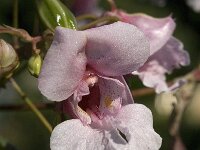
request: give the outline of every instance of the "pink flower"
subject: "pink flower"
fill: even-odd
[[[190,61],[187,51],[183,50],[183,44],[178,40],[172,36],[175,28],[175,23],[171,16],[164,18],[154,18],[150,16],[143,14],[128,14],[120,10],[114,8],[112,12],[107,13],[107,15],[114,15],[120,18],[121,21],[134,25],[140,29],[148,38],[150,42],[150,56],[146,63],[140,68],[132,74],[138,75],[143,82],[144,85],[146,86],[155,88],[156,92],[159,93],[163,91],[168,91],[169,89],[165,81],[166,80],[165,73],[171,73],[173,69],[188,65]]]
[[[105,149],[158,149],[161,144],[161,137],[153,130],[152,121],[152,116],[149,110],[144,106],[133,104],[133,100],[130,92],[122,75],[128,74],[140,68],[149,57],[149,43],[144,34],[132,25],[126,23],[118,22],[117,23],[83,31],[76,31],[59,27],[56,28],[54,39],[52,44],[46,55],[39,78],[39,88],[43,94],[50,100],[57,101],[63,101],[64,107],[64,111],[72,115],[75,119],[69,120],[62,123],[55,128],[51,137],[51,149],[54,150],[84,149],[82,150]],[[125,138],[121,135],[124,134]]]

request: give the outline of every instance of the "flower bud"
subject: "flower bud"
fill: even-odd
[[[187,123],[191,125],[198,126],[199,128],[200,122],[200,108],[199,110],[200,102],[200,85],[198,82],[198,85],[197,85],[195,90],[193,90],[194,94],[193,92],[190,102],[186,111],[186,121],[189,122]]]
[[[177,104],[177,100],[175,96],[174,97],[173,93],[169,92],[163,92],[165,93],[161,93],[157,95],[156,94],[155,103],[155,108],[158,114],[162,116],[167,117],[170,115],[171,115],[173,109],[173,105]]]
[[[7,75],[8,74],[17,67],[18,63],[19,65],[18,57],[14,49],[10,44],[5,42],[4,40],[0,39],[0,79],[3,75]]]
[[[72,29],[76,29],[77,28],[77,24],[76,20],[74,16],[68,8],[58,0],[40,0],[42,1],[37,1],[37,5],[39,13],[40,16],[45,25],[51,30],[54,31],[54,30],[56,26],[60,26]]]
[[[40,55],[38,54],[36,54],[32,56],[31,57],[28,62],[28,69],[31,74],[36,77],[38,77],[38,76],[40,72],[42,63],[42,59]]]

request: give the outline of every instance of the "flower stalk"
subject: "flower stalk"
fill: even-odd
[[[76,19],[77,21],[86,20],[86,19],[95,20],[99,18],[95,15],[93,14],[82,14],[84,15],[77,16]]]
[[[105,16],[107,17],[103,17],[94,21],[87,24],[81,27],[79,27],[79,30],[84,30],[94,27],[99,24],[101,23],[106,24],[112,23],[117,21],[120,20],[116,17],[110,16]]]
[[[194,94],[193,93],[195,90],[197,86],[197,80],[195,77],[195,72],[198,71],[198,68],[189,73],[184,77],[187,81],[187,83],[178,90],[177,91],[175,94],[175,95],[177,99],[177,103],[178,104],[174,105],[174,109],[171,116],[170,121],[170,125],[169,132],[172,137],[172,143],[171,148],[175,150],[182,149],[186,149],[181,139],[180,132],[180,128],[182,121],[183,115]]]
[[[51,134],[52,131],[52,127],[45,117],[44,116],[37,108],[32,102],[30,98],[26,95],[17,83],[13,78],[10,78],[10,81],[13,87],[21,97],[22,99],[30,108],[35,114],[38,118],[48,130]]]

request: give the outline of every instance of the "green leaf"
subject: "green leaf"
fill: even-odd
[[[77,24],[76,20],[74,16],[68,8],[58,0],[38,0],[37,3],[37,5],[39,13],[40,16],[45,25],[51,30],[54,31],[54,30],[56,26],[60,26],[72,29],[77,29]]]

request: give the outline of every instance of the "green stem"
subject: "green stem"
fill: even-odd
[[[18,0],[12,0],[14,1],[13,4],[13,27],[18,28]],[[14,36],[13,38],[14,46],[15,49],[19,48],[19,46],[18,37]]]
[[[78,21],[89,19],[92,20],[96,20],[98,17],[96,15],[90,14],[82,14],[84,15],[77,16],[76,19]]]
[[[52,127],[45,117],[43,115],[32,102],[28,96],[27,98],[27,96],[22,90],[15,80],[12,78],[10,78],[10,81],[12,85],[19,95],[21,96],[22,100],[24,100],[24,101],[36,115],[39,119],[50,132],[52,132]]]
[[[109,23],[115,22],[119,20],[119,18],[111,16],[105,16],[107,17],[103,17],[90,23],[83,26],[79,28],[79,30],[83,30],[91,28],[95,26],[100,23],[106,23],[104,24]]]

